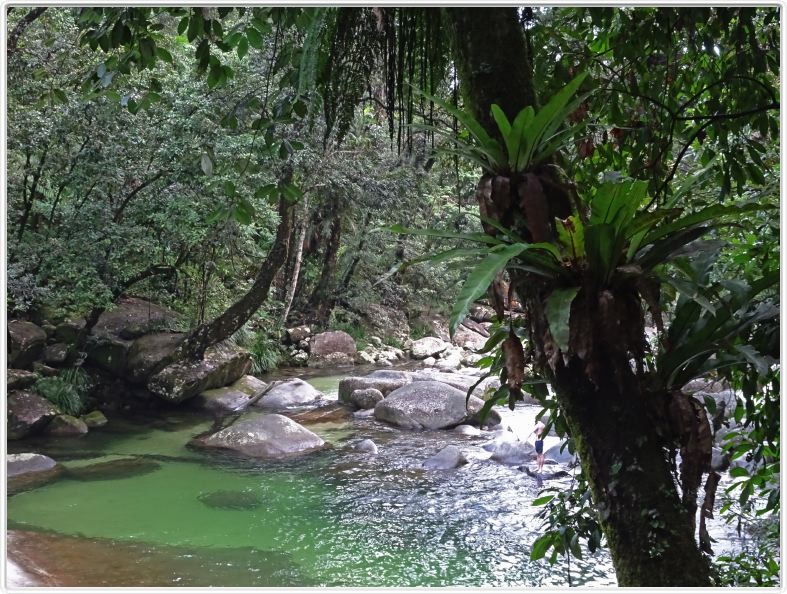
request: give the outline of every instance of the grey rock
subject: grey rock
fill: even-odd
[[[61,366],[66,364],[72,352],[72,347],[65,343],[56,343],[54,344],[48,345],[44,348],[42,356],[43,361],[48,365]]]
[[[7,400],[7,430],[9,439],[20,439],[37,432],[47,425],[60,411],[50,402],[37,394],[30,391],[13,391],[8,393]]]
[[[412,379],[408,376],[399,376],[395,374],[402,372],[386,371],[376,371],[364,377],[348,377],[341,380],[339,384],[338,393],[339,401],[351,403],[351,394],[357,390],[370,389],[375,389],[380,391],[384,397],[395,390],[409,383]],[[391,376],[377,375],[387,373],[393,374]]]
[[[308,383],[298,378],[294,378],[274,385],[264,396],[256,402],[254,406],[272,409],[279,409],[297,406],[301,406],[315,403],[325,396]]]
[[[190,443],[197,447],[225,449],[235,451],[250,457],[278,458],[315,451],[324,448],[327,444],[317,435],[287,417],[277,414],[247,413],[230,426],[208,436],[196,438]]]
[[[401,311],[395,308],[383,305],[369,303],[360,306],[361,324],[369,333],[378,336],[391,336],[402,342],[410,337],[410,329],[406,315]]]
[[[355,355],[339,352],[334,352],[325,355],[317,356],[306,356],[306,361],[309,367],[316,368],[347,367],[353,366],[355,362]],[[292,356],[297,363],[304,359],[302,354],[307,355],[303,351],[299,351]]]
[[[59,415],[54,417],[46,427],[45,432],[50,435],[62,437],[71,437],[82,436],[88,432],[88,427],[85,422],[78,418],[68,415]]]
[[[144,384],[148,379],[155,366],[174,351],[186,335],[182,333],[163,332],[145,335],[133,341],[127,352],[125,376],[129,381],[139,384]]]
[[[251,395],[228,386],[223,388],[216,388],[204,391],[190,400],[193,406],[202,409],[218,413],[231,412],[241,410],[247,406],[251,399]]]
[[[715,447],[712,449],[711,470],[718,472],[725,472],[730,466],[731,462],[728,454],[724,452],[721,448]]]
[[[171,364],[158,373],[151,377],[147,384],[148,389],[156,395],[169,402],[178,403],[193,397],[208,389],[226,386],[233,383],[241,377],[246,374],[251,364],[250,355],[247,351],[220,345],[216,345],[206,350],[203,361],[189,362],[182,362]]]
[[[7,454],[7,475],[9,478],[28,473],[32,473],[46,471],[53,469],[57,463],[51,458],[42,454],[32,453],[23,453],[19,454]]]
[[[29,368],[35,360],[39,358],[44,348],[47,337],[45,331],[35,324],[25,321],[13,320],[7,323],[7,362],[10,367],[24,369]]]
[[[466,400],[465,393],[446,384],[426,381],[411,383],[393,391],[375,407],[375,416],[378,420],[385,421],[398,426],[411,429],[439,429],[455,427],[460,424],[478,422],[477,416],[484,402],[471,396],[466,409]],[[493,424],[499,424],[500,420],[499,414],[492,410],[487,420]]]
[[[85,326],[86,322],[84,318],[74,320],[66,321],[61,323],[56,326],[53,336],[56,341],[71,344],[76,344],[79,334]]]
[[[490,452],[494,452],[500,448],[504,444],[511,444],[519,441],[511,431],[503,430],[495,431],[495,437],[490,441],[481,445],[483,449]]]
[[[531,444],[521,441],[503,441],[494,451],[489,459],[508,465],[520,465],[531,461],[535,459],[535,449]]]
[[[359,410],[354,412],[353,417],[357,419],[362,419],[374,417],[374,409],[367,409],[363,410]]]
[[[67,474],[69,478],[82,481],[95,481],[116,480],[139,477],[161,469],[161,464],[151,459],[133,456],[135,457],[123,457],[68,469]]]
[[[410,348],[411,356],[415,359],[424,359],[435,356],[444,351],[450,346],[449,343],[443,341],[442,339],[433,337],[424,337],[413,342]]]
[[[355,450],[372,454],[378,454],[378,448],[376,444],[370,439],[364,439],[356,444],[354,448]]]
[[[233,389],[245,393],[252,398],[254,398],[262,394],[267,387],[267,384],[261,380],[251,375],[245,375],[229,386]]]
[[[36,374],[27,370],[13,369],[7,369],[6,373],[7,381],[6,387],[8,391],[17,390],[21,390],[31,386],[36,382],[37,378]]]
[[[175,325],[180,317],[177,313],[167,308],[145,300],[133,297],[119,299],[113,308],[102,313],[91,332],[93,336],[101,338],[118,338],[123,340],[130,341],[152,332],[157,332]]]
[[[448,445],[435,455],[423,462],[422,466],[427,469],[432,470],[446,470],[456,468],[467,463],[467,459],[459,448],[453,445]]]
[[[482,348],[487,341],[487,337],[480,333],[461,324],[454,333],[453,344],[463,348],[470,349],[474,351]],[[481,328],[485,333],[485,329]]]
[[[577,458],[575,454],[570,453],[567,446],[561,451],[561,448],[565,442],[554,445],[546,449],[544,452],[545,459],[549,459],[559,464],[564,464],[571,465],[575,463]]]
[[[353,391],[348,401],[359,409],[373,409],[384,397],[380,391],[374,388],[367,388]]]

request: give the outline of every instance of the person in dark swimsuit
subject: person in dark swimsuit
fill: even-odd
[[[545,428],[544,423],[539,419],[536,424],[532,433],[536,436],[535,446],[537,465],[537,470],[539,473],[542,471],[544,463],[543,442],[543,436],[542,434]]]

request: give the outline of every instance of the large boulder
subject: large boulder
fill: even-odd
[[[85,326],[86,322],[84,318],[67,321],[61,323],[56,326],[53,337],[56,341],[72,345],[76,343],[79,335]]]
[[[423,312],[411,321],[411,327],[415,328],[419,326],[422,330],[426,330],[425,335],[430,336],[437,337],[445,341],[450,341],[450,336],[448,328],[448,324],[446,318],[440,314]]]
[[[496,388],[500,386],[498,378],[491,377],[483,380],[478,383],[480,378],[462,373],[451,373],[434,370],[426,369],[413,372],[411,376],[413,382],[431,381],[435,381],[449,385],[466,393],[474,384],[479,383],[473,390],[472,395],[480,398],[484,397],[488,387]]]
[[[192,440],[191,444],[198,447],[232,450],[247,456],[267,458],[277,458],[310,452],[324,448],[327,444],[320,437],[291,419],[277,414],[247,413],[231,425],[215,433]]]
[[[18,320],[8,321],[7,330],[7,362],[9,367],[25,369],[30,367],[35,360],[40,356],[44,348],[47,337],[45,331],[38,326],[30,322]]]
[[[169,365],[149,379],[147,386],[150,391],[165,400],[172,403],[178,403],[193,397],[202,392],[209,389],[227,386],[246,374],[251,364],[250,355],[247,351],[222,345],[216,345],[207,349],[202,361],[190,362],[180,362]]]
[[[108,422],[108,420],[104,414],[99,410],[94,410],[87,414],[82,416],[81,419],[85,424],[89,428],[96,428],[105,426]]]
[[[125,373],[126,378],[133,383],[144,384],[157,364],[172,353],[186,336],[184,333],[161,332],[149,334],[136,339],[129,348]]]
[[[438,360],[436,360],[435,367],[439,369],[449,371],[456,370],[461,366],[463,353],[462,348],[451,348],[443,352]]]
[[[61,412],[50,402],[37,394],[30,391],[13,391],[7,395],[7,430],[9,439],[19,439],[39,431]]]
[[[310,342],[310,350],[309,365],[316,367],[339,365],[350,365],[354,363],[357,349],[354,339],[344,331],[329,331],[315,335]]]
[[[88,427],[84,421],[73,416],[64,414],[54,417],[46,427],[45,432],[50,435],[61,437],[71,437],[82,436],[88,432]]]
[[[412,358],[417,359],[425,359],[428,357],[436,356],[446,350],[451,345],[439,338],[431,337],[425,337],[420,339],[413,341],[410,349]]]
[[[391,392],[387,397],[376,405],[374,414],[377,419],[402,427],[412,429],[438,429],[451,428],[464,423],[478,424],[478,414],[484,404],[481,399],[471,396],[466,407],[466,395],[462,391],[443,383],[426,381],[411,383]],[[495,411],[490,411],[485,423],[492,425],[500,424],[500,415]]]
[[[279,383],[275,385],[262,396],[259,400],[255,402],[255,406],[272,409],[279,409],[307,405],[315,403],[325,396],[308,383],[298,378],[294,378]]]
[[[469,314],[470,319],[479,323],[492,322],[496,317],[494,309],[487,305],[475,304],[470,307]]]
[[[364,439],[358,443],[353,447],[357,451],[373,454],[377,454],[379,450],[377,446],[373,440],[369,439]]]
[[[410,336],[410,329],[406,315],[400,310],[387,306],[376,304],[365,304],[361,310],[361,324],[368,330],[370,334],[393,337],[402,342],[406,341]]]
[[[322,405],[316,408],[286,414],[291,418],[300,424],[307,425],[321,423],[341,423],[349,419],[351,415],[350,409],[344,405],[335,401],[329,401],[326,405]]]
[[[351,403],[351,394],[357,390],[373,389],[380,391],[384,397],[393,391],[411,382],[411,375],[397,375],[404,372],[399,372],[380,370],[363,377],[349,377],[342,379],[339,383],[338,395],[341,402]]]
[[[13,369],[7,369],[6,374],[7,382],[6,387],[8,391],[25,389],[31,386],[36,382],[37,378],[36,374],[27,370]]]
[[[467,459],[459,448],[453,445],[448,445],[439,452],[430,458],[424,461],[422,465],[425,469],[434,470],[447,470],[456,468],[467,463]]]
[[[247,393],[235,389],[231,387],[223,387],[203,391],[197,396],[189,401],[195,407],[217,413],[222,413],[238,411],[246,407],[251,399]]]
[[[86,346],[88,360],[97,366],[120,377],[125,374],[128,359],[134,340],[144,335],[163,331],[172,328],[177,324],[179,317],[177,313],[167,308],[139,298],[130,297],[120,299],[112,309],[102,313],[92,330]]]
[[[567,445],[564,446],[565,442],[560,442],[545,449],[544,454],[545,460],[551,460],[559,464],[563,464],[572,465],[576,463],[577,459],[576,454],[571,453]]]

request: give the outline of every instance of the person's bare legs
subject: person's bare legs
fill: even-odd
[[[545,458],[543,453],[541,454],[537,454],[537,466],[538,472],[542,472],[543,467]]]

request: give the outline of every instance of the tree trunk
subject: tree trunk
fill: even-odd
[[[302,216],[298,224],[298,230],[296,238],[294,257],[294,261],[287,288],[287,292],[284,301],[284,308],[281,319],[282,326],[286,326],[287,319],[290,311],[296,290],[302,261],[303,249],[308,221],[308,197],[304,195],[303,202],[303,211]]]
[[[630,347],[644,342],[641,304],[634,290],[583,285],[570,314],[570,353],[566,355],[555,345],[544,311],[552,289],[520,271],[511,270],[512,286],[525,305],[534,367],[552,381],[560,408],[575,442],[584,473],[590,484],[610,550],[620,586],[710,586],[708,565],[693,536],[693,517],[682,504],[670,468],[664,420],[658,413],[665,408],[666,394],[650,393],[643,389],[642,355],[633,356]],[[464,102],[490,135],[499,133],[490,115],[491,103],[497,103],[511,119],[525,106],[537,104],[531,64],[516,9],[453,8],[444,10],[454,36],[455,54]],[[540,185],[539,173],[516,172],[501,190],[490,177],[482,178],[477,195],[483,212],[491,197],[511,195],[494,203],[493,215],[503,224],[536,241],[551,241],[550,220],[570,207]],[[518,194],[522,182],[539,186],[525,197],[530,200],[540,199],[538,221]],[[636,370],[629,362],[634,357]]]
[[[274,277],[286,260],[292,224],[292,206],[284,196],[279,199],[278,208],[279,222],[275,239],[270,251],[260,268],[252,286],[243,296],[222,314],[207,324],[200,325],[190,333],[172,356],[166,360],[166,364],[183,359],[200,359],[207,348],[228,338],[245,324],[266,300]],[[158,371],[166,365],[158,365]]]
[[[371,221],[372,213],[368,212],[362,225],[361,237],[350,264],[342,280],[340,287],[340,292],[345,293],[349,288],[350,283],[354,275],[356,269],[361,259],[366,243],[368,237],[366,231]]]
[[[313,310],[313,317],[318,324],[326,324],[333,306],[332,284],[335,276],[338,253],[341,241],[341,214],[336,214],[331,224],[330,235],[325,249],[321,274],[316,287],[310,299],[309,305]]]

